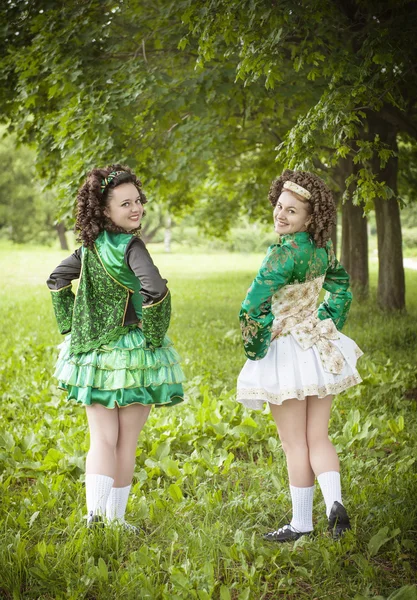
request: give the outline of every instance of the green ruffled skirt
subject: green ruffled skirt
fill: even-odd
[[[159,406],[171,406],[179,403],[185,398],[181,384],[185,379],[179,363],[179,356],[168,337],[165,337],[162,347],[154,349],[147,348],[145,338],[140,328],[134,328],[113,341],[89,352],[71,355],[70,350],[71,335],[69,334],[61,345],[54,375],[59,380],[59,387],[68,392],[68,397],[83,405],[100,404],[108,408],[123,407],[136,403]]]

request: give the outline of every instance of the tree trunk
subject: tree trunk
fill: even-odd
[[[341,200],[342,194],[341,192],[333,192],[333,195],[336,207],[336,221],[335,225],[332,230],[331,239],[333,243],[335,253],[337,256],[337,241],[338,243],[337,234],[337,230],[338,218],[339,218],[338,214],[338,210],[341,204]]]
[[[399,207],[397,197],[398,158],[394,156],[388,161],[385,167],[381,169],[379,158],[375,157],[372,164],[373,170],[379,181],[384,182],[393,190],[394,196],[387,200],[379,198],[374,200],[376,220],[379,266],[377,299],[380,307],[386,311],[401,310],[405,308],[405,282],[402,247],[402,237]],[[396,127],[383,120],[374,112],[367,116],[372,136],[379,134],[381,141],[389,145],[397,153]]]
[[[400,219],[400,212],[397,199],[393,198],[387,200],[375,199],[375,206],[378,246],[379,271],[378,282],[378,303],[380,307],[386,310],[401,310],[405,308],[405,280],[403,263],[402,242],[402,237]]]
[[[348,211],[346,210],[344,205],[342,205],[342,233],[341,256],[341,263],[349,273],[350,271],[350,231],[348,215]]]
[[[150,243],[153,239],[159,230],[164,227],[164,216],[163,212],[160,207],[154,205],[149,212],[146,219],[142,221],[141,236],[145,244]]]
[[[57,231],[60,244],[62,250],[69,250],[69,249],[66,237],[66,230],[65,225],[61,222],[55,226],[56,231]]]
[[[162,225],[161,223],[157,223],[154,227],[148,227],[150,226],[142,227],[141,232],[141,237],[145,244],[147,244],[151,242],[161,227]]]
[[[350,198],[342,206],[342,229],[341,262],[349,274],[352,287],[357,298],[363,300],[368,296],[369,286],[368,249],[368,242],[367,219],[363,215],[363,211],[362,207],[354,205]],[[351,175],[355,167],[351,157],[347,157],[339,162],[335,175],[336,180],[340,187],[340,195],[342,195],[345,189],[345,182],[348,176]]]
[[[334,249],[335,254],[337,254],[337,227],[338,215],[336,212],[336,223],[332,230],[331,239],[333,243]]]
[[[350,276],[351,285],[355,295],[358,299],[363,300],[368,296],[369,286],[368,247],[368,241],[367,220],[363,213],[363,208],[360,206],[355,206],[350,198],[345,203],[342,208],[343,237],[342,246],[342,255],[341,262],[348,272]]]

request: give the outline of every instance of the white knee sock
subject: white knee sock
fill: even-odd
[[[94,515],[98,514],[104,516],[106,511],[106,506],[107,500],[113,485],[114,479],[105,475],[95,474],[86,474],[85,480],[86,494],[87,508],[88,514],[93,513]]]
[[[317,478],[319,484],[323,495],[326,506],[326,512],[328,518],[332,507],[334,502],[337,501],[342,504],[341,488],[340,477],[340,473],[336,471],[331,471],[329,472],[321,473]]]
[[[290,490],[292,501],[292,519],[290,525],[294,529],[301,532],[313,531],[312,514],[314,490],[314,486],[308,487],[295,487],[290,484]]]
[[[131,485],[123,487],[112,487],[111,491],[108,498],[106,508],[106,516],[109,521],[117,520],[124,523],[124,517],[126,509],[129,493],[130,493]]]

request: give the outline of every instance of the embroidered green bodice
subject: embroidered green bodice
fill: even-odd
[[[171,306],[169,290],[159,302],[143,308],[140,281],[125,262],[125,254],[127,246],[132,239],[130,234],[111,234],[105,231],[98,236],[93,249],[82,248],[82,262],[79,286],[76,297],[72,291],[71,284],[52,291],[52,300],[59,328],[62,334],[71,331],[71,352],[75,354],[92,350],[116,338],[141,322],[146,340],[152,348],[161,345],[169,325]],[[131,325],[124,325],[129,302],[133,305],[138,323]]]
[[[280,243],[270,247],[257,275],[252,283],[243,302],[239,316],[246,356],[253,360],[261,359],[266,355],[271,339],[288,333],[294,328],[306,323],[313,318],[322,320],[330,318],[339,331],[343,327],[350,307],[352,297],[349,288],[349,277],[342,265],[336,259],[331,240],[327,243],[325,248],[317,248],[308,232],[299,232],[282,236]],[[324,300],[317,309],[318,296],[323,287],[326,291]]]
[[[104,230],[98,237],[95,242],[95,248],[107,273],[121,285],[129,289],[131,293],[131,300],[139,321],[142,317],[142,298],[139,292],[141,288],[140,282],[129,268],[124,259],[126,248],[133,235],[124,233],[112,234]]]

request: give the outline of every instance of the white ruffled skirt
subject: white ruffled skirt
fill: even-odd
[[[265,402],[279,405],[288,399],[296,398],[303,401],[307,396],[324,397],[328,395],[336,395],[362,381],[356,367],[357,360],[363,353],[353,340],[339,332],[339,339],[331,341],[340,351],[344,359],[344,364],[340,374],[334,374],[324,368],[316,344],[304,351],[291,334],[279,337],[272,341],[267,354],[263,359],[255,361],[247,360],[238,378],[237,385],[237,401],[249,408],[261,410]]]

